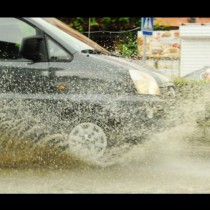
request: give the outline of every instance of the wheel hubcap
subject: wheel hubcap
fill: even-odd
[[[76,150],[76,152],[78,152],[82,155],[98,158],[102,156],[104,153],[107,147],[107,137],[102,128],[97,125],[93,123],[82,123],[73,128],[73,129],[69,135],[69,142],[71,146],[71,149]]]

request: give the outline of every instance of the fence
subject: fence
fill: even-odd
[[[154,68],[155,68],[161,72],[162,72],[168,76],[168,77],[172,78],[179,77],[180,75],[180,58],[178,57],[162,57],[148,56],[146,60],[146,65],[150,66]],[[140,61],[142,58],[143,57],[139,57]]]

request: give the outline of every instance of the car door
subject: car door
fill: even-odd
[[[91,55],[84,53],[80,53],[80,52],[72,54],[67,50],[66,51],[65,46],[58,42],[50,36],[46,35],[46,40],[49,58],[49,73],[51,76],[53,82],[54,80],[54,87],[57,87],[63,93],[67,92],[70,94],[83,94],[87,96],[88,94],[92,95],[105,94],[109,94],[115,91],[115,92],[119,91],[115,81],[119,79],[119,75],[115,75],[111,70],[113,66],[108,63],[104,64],[103,60],[98,61],[96,56]],[[74,43],[70,42],[69,45],[73,45]]]
[[[19,52],[23,38],[38,35],[42,35],[42,31],[21,19],[15,18],[0,18],[0,94],[9,92],[14,93],[37,93],[42,92],[49,88],[48,85],[48,77],[49,75],[48,62],[45,51],[43,54],[44,56],[40,62],[35,63],[22,57]]]
[[[74,59],[72,54],[67,50],[62,45],[52,38],[45,34],[45,38],[48,52],[49,60],[49,74],[51,82],[52,82],[51,86],[52,90],[54,87],[54,92],[67,93],[65,92],[72,93],[81,93],[81,91],[79,88],[79,82],[81,79],[81,73],[79,68],[75,68],[75,64],[77,59],[76,60]],[[83,77],[85,74],[85,72],[82,72]]]

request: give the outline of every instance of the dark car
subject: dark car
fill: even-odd
[[[125,65],[129,68],[134,68],[146,73],[153,77],[155,79],[159,86],[161,94],[161,96],[165,96],[169,95],[170,97],[174,97],[176,96],[175,89],[173,82],[165,75],[163,74],[159,71],[151,67],[142,64],[141,61],[127,58],[123,58],[118,55],[116,59],[116,54],[111,53],[99,45],[80,33],[72,28],[71,28],[59,20],[55,18],[45,18],[43,19],[70,35],[76,38],[92,47],[94,49],[96,49],[95,53],[100,52],[107,55],[113,55],[108,57],[109,60],[114,59],[119,64],[120,63],[125,66]],[[94,53],[94,51],[91,52]]]
[[[144,128],[152,128],[154,124],[154,120],[158,120],[163,108],[161,96],[170,92],[173,87],[173,83],[165,77],[135,62],[130,62],[124,59],[113,56],[107,51],[92,41],[87,39],[83,43],[82,38],[77,38],[61,30],[45,19],[41,18],[0,18],[0,91],[1,103],[9,104],[13,101],[26,101],[31,103],[28,109],[35,110],[34,117],[43,111],[43,117],[47,111],[51,115],[58,115],[59,121],[54,122],[54,126],[51,132],[63,132],[64,128],[66,133],[65,137],[62,141],[50,140],[53,145],[58,148],[67,151],[76,148],[76,151],[84,151],[84,154],[91,156],[97,159],[103,156],[108,148],[128,142],[138,142],[146,132]],[[41,142],[44,137],[35,133],[37,137],[35,142]],[[13,116],[18,115],[14,111]],[[36,104],[37,100],[40,104]]]

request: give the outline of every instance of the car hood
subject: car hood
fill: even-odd
[[[109,64],[111,64],[123,67],[123,68],[139,70],[140,71],[148,74],[154,78],[157,82],[160,87],[174,86],[172,81],[166,76],[162,73],[155,70],[151,67],[144,65],[142,65],[140,61],[131,59],[129,59],[118,57],[106,55],[97,55],[95,56],[100,57],[100,60],[104,60],[105,62],[109,62]]]

